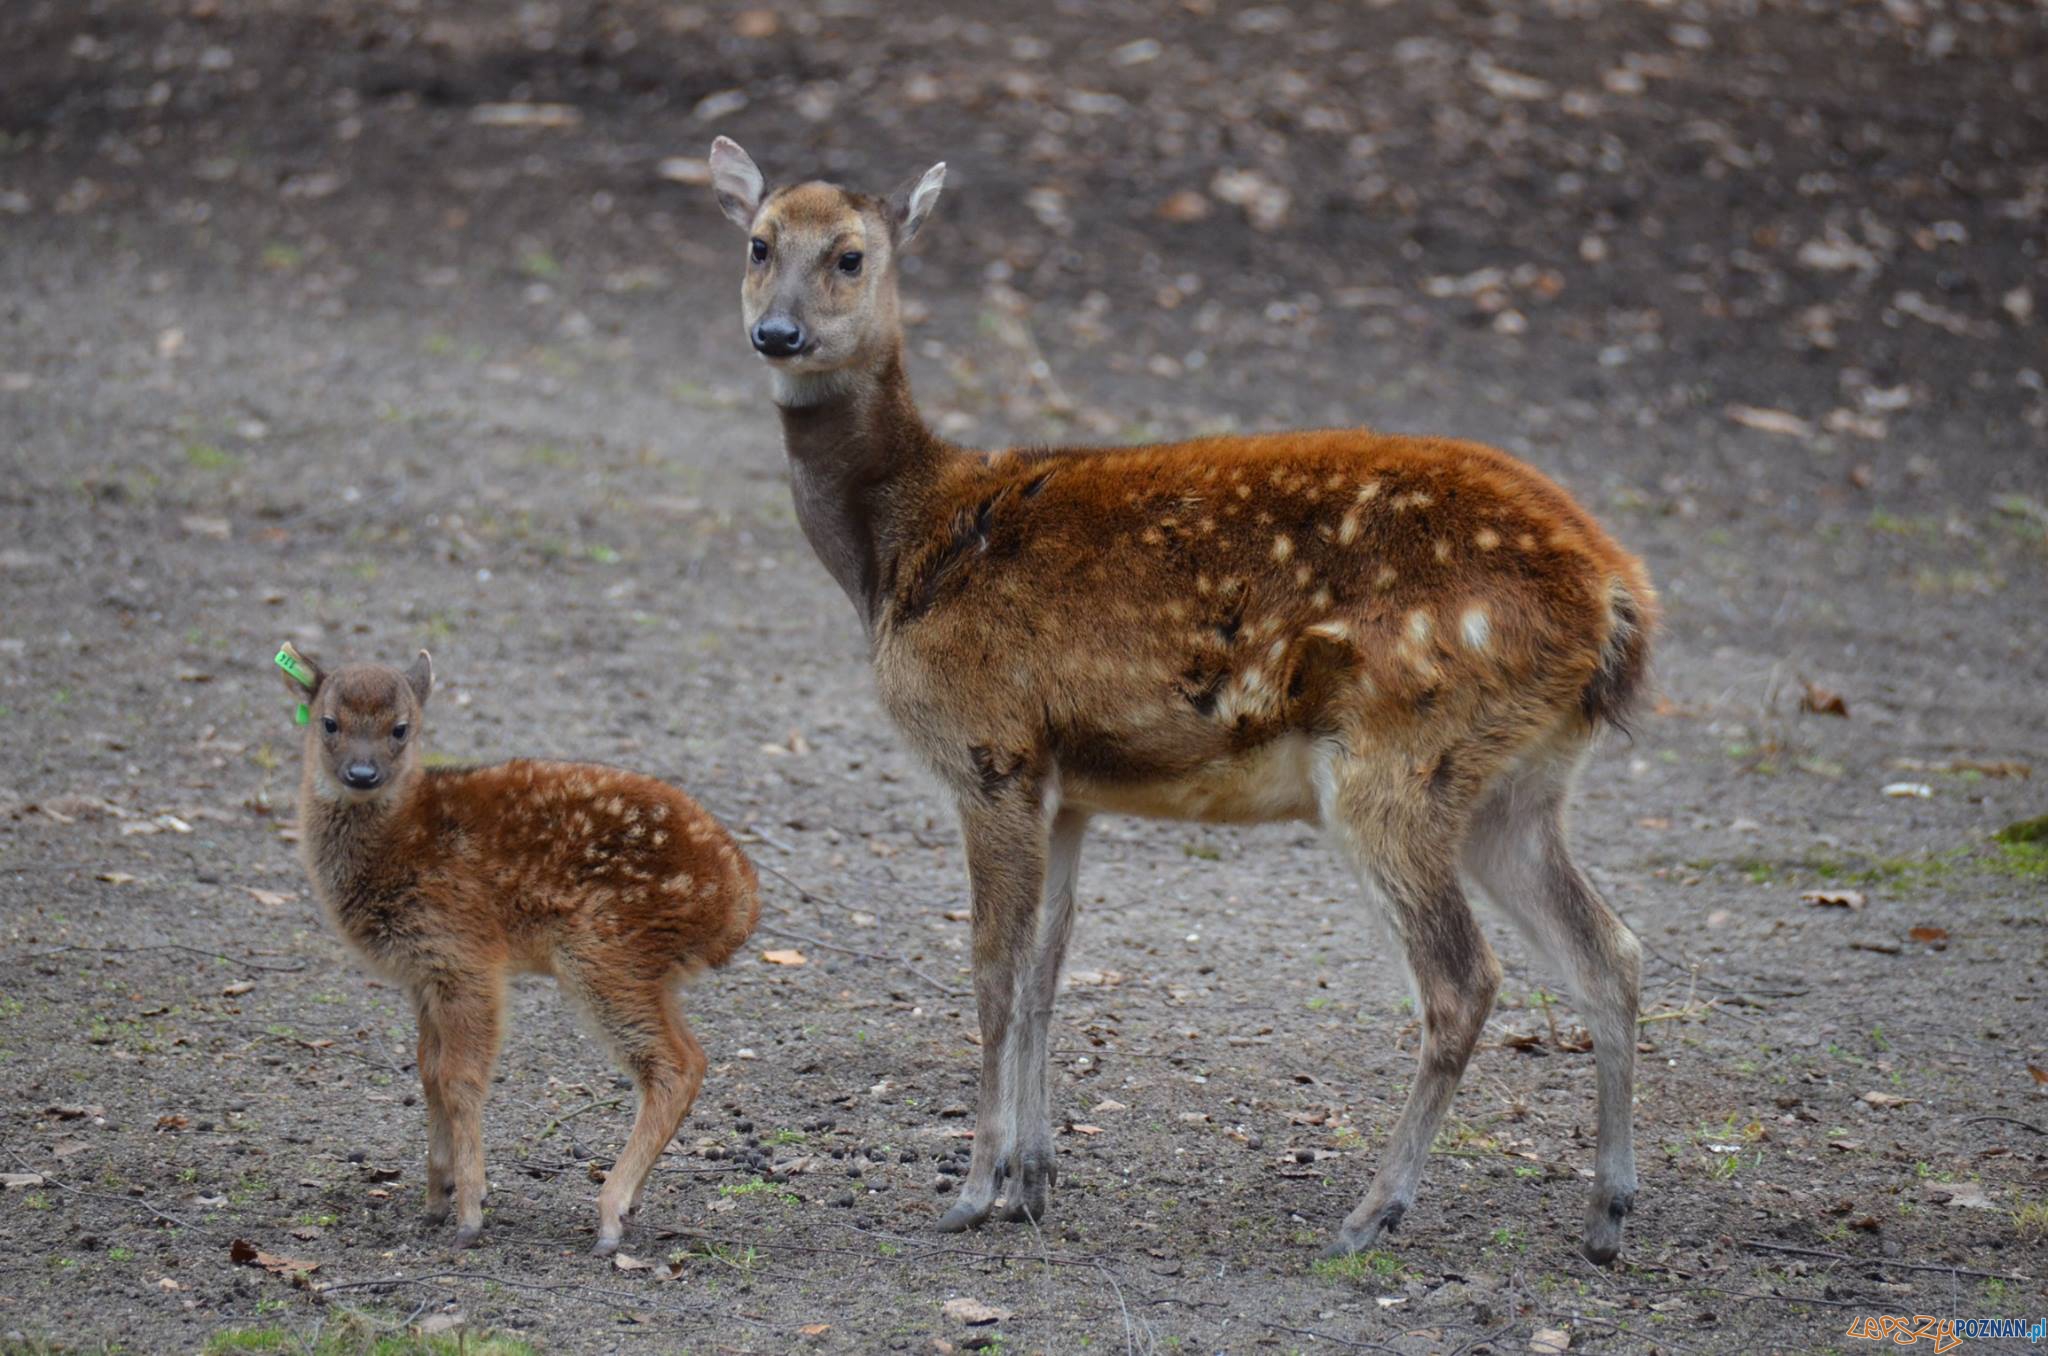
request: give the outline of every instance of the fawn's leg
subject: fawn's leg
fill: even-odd
[[[1088,820],[1085,812],[1063,808],[1054,815],[1049,839],[1043,901],[1036,922],[1033,953],[1020,985],[1021,999],[1009,1076],[1016,1141],[1013,1170],[1006,1179],[1004,1220],[1036,1222],[1045,1215],[1048,1195],[1058,1178],[1050,1115],[1049,1031],[1059,978],[1072,930],[1080,849]]]
[[[425,1006],[416,1004],[419,1033],[417,1061],[427,1113],[428,1137],[425,1216],[428,1224],[443,1225],[451,1214],[452,1168],[452,1141],[438,1077],[440,1068],[439,1035],[430,1011]]]
[[[503,993],[495,975],[491,984],[429,990],[421,995],[422,1018],[430,1018],[438,1034],[437,1048],[429,1052],[434,1067],[431,1075],[423,1065],[423,1082],[437,1082],[450,1144],[450,1163],[457,1228],[453,1246],[466,1249],[480,1234],[486,1182],[481,1119],[500,1039]]]
[[[1476,923],[1458,882],[1453,850],[1465,818],[1456,805],[1443,803],[1435,778],[1417,776],[1410,760],[1388,757],[1371,760],[1339,755],[1318,779],[1325,828],[1357,872],[1368,896],[1381,908],[1406,961],[1424,1031],[1416,1074],[1369,1191],[1344,1221],[1328,1252],[1338,1256],[1371,1247],[1397,1227],[1413,1200],[1435,1134],[1483,1028],[1501,979],[1500,968]]]
[[[1018,1143],[1017,1046],[1024,1034],[1018,1011],[1029,1003],[1025,988],[1040,948],[1039,918],[1047,855],[1047,831],[1039,789],[1013,783],[988,794],[969,793],[960,800],[972,900],[973,971],[982,1058],[970,1171],[959,1196],[936,1225],[947,1233],[980,1225],[991,1212],[1002,1173],[1012,1165]]]
[[[1562,974],[1584,1013],[1593,1041],[1597,1075],[1598,1133],[1594,1183],[1585,1218],[1584,1251],[1593,1262],[1609,1263],[1619,1251],[1624,1219],[1633,1207],[1638,1185],[1632,1143],[1632,1096],[1640,986],[1640,944],[1607,907],[1570,858],[1565,834],[1564,806],[1574,760],[1561,759],[1502,785],[1482,803],[1465,848],[1466,866],[1490,900],[1516,923],[1535,949]]]
[[[664,981],[626,990],[620,980],[593,974],[585,977],[584,995],[638,1087],[639,1108],[626,1144],[599,1194],[600,1229],[592,1254],[607,1257],[619,1249],[626,1215],[637,1210],[648,1175],[693,1105],[707,1068],[706,1054],[680,1015],[673,992]],[[609,992],[595,989],[596,983],[609,983]]]

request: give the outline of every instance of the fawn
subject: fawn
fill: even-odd
[[[652,778],[602,765],[523,760],[470,768],[423,768],[419,748],[423,709],[433,685],[426,651],[407,669],[353,663],[328,674],[287,643],[276,656],[288,686],[304,699],[303,769],[298,804],[301,858],[327,920],[372,968],[405,989],[419,1026],[418,1063],[428,1114],[427,1217],[438,1225],[455,1209],[457,1249],[473,1244],[481,1230],[485,1180],[481,1116],[500,1042],[507,976],[515,972],[549,973],[590,1014],[638,1088],[639,1106],[630,1136],[599,1195],[598,1257],[617,1251],[626,1215],[637,1209],[648,1173],[692,1106],[706,1071],[706,1057],[677,1006],[676,987],[701,969],[724,964],[752,934],[760,911],[755,870],[727,831],[685,793]]]
[[[1424,1032],[1417,1074],[1374,1181],[1331,1245],[1340,1254],[1373,1245],[1410,1207],[1429,1148],[1488,1015],[1502,972],[1468,905],[1461,878],[1472,880],[1572,982],[1594,1038],[1600,1135],[1583,1250],[1611,1261],[1636,1192],[1631,1110],[1640,946],[1571,861],[1563,822],[1569,786],[1601,724],[1619,725],[1644,686],[1657,602],[1644,569],[1553,482],[1500,451],[1466,442],[1339,430],[1205,439],[1148,447],[969,451],[942,442],[920,419],[904,373],[895,262],[932,211],[945,177],[942,163],[883,198],[811,181],[770,191],[749,155],[722,136],[711,147],[712,185],[721,208],[749,237],[741,300],[747,335],[771,372],[801,528],[864,621],[880,697],[893,720],[958,803],[972,898],[972,957],[983,1061],[971,1169],[940,1229],[980,1225],[1004,1195],[1003,1219],[1040,1219],[1057,1172],[1048,1113],[1047,1028],[1073,918],[1078,850],[1093,812],[1215,821],[1309,820],[1349,864],[1406,962]]]

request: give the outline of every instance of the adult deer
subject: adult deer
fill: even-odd
[[[1332,1251],[1358,1251],[1395,1228],[1411,1204],[1429,1147],[1488,1015],[1502,973],[1466,902],[1460,876],[1472,878],[1572,983],[1595,1041],[1600,1139],[1583,1247],[1598,1262],[1614,1257],[1637,1186],[1630,1134],[1640,948],[1571,861],[1563,826],[1568,788],[1602,722],[1618,725],[1643,686],[1656,602],[1644,569],[1548,478],[1501,452],[1471,443],[1349,430],[1224,437],[1131,448],[964,450],[937,438],[920,419],[904,373],[895,263],[929,216],[945,179],[942,163],[884,199],[813,181],[773,190],[741,147],[719,137],[709,157],[718,203],[749,235],[742,296],[746,332],[771,371],[802,530],[864,621],[881,698],[893,720],[958,803],[972,893],[973,969],[983,1057],[971,1171],[939,1228],[969,1228],[989,1218],[1003,1192],[1002,1219],[1040,1219],[1057,1172],[1048,1112],[1047,1031],[1073,915],[1083,828],[1097,811],[1235,823],[1297,818],[1318,824],[1352,868],[1406,961],[1424,1031],[1417,1074],[1371,1188],[1339,1229]]]

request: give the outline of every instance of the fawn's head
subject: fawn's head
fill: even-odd
[[[720,209],[750,236],[742,294],[744,323],[753,346],[778,374],[778,391],[791,391],[840,374],[863,371],[893,354],[900,339],[895,270],[896,254],[910,243],[936,203],[946,174],[941,162],[883,199],[814,181],[769,191],[759,169],[739,144],[719,136],[708,157]]]
[[[408,669],[369,663],[347,664],[329,674],[286,642],[276,660],[289,690],[307,705],[306,756],[318,791],[333,798],[363,800],[402,784],[418,765],[417,751],[424,706],[434,681],[430,655],[423,649]]]

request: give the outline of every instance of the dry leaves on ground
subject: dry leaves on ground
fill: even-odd
[[[977,1299],[962,1297],[946,1301],[942,1308],[945,1315],[970,1326],[977,1326],[995,1323],[1010,1316],[1010,1311],[995,1308]]]

